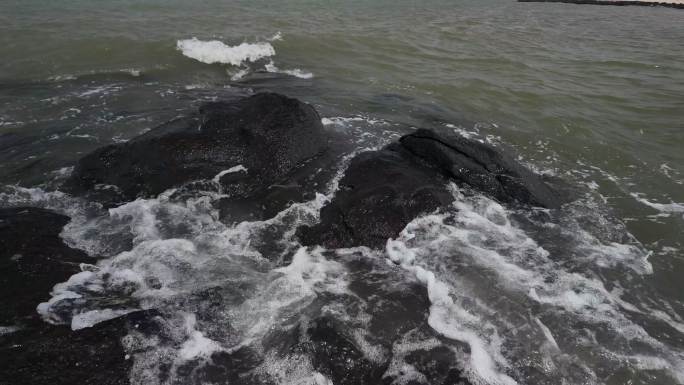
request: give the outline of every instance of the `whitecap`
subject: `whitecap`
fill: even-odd
[[[267,39],[270,41],[279,41],[283,40],[283,36],[281,32],[279,31],[274,34],[274,35]]]
[[[273,56],[275,55],[275,50],[271,44],[266,42],[249,43],[245,42],[235,46],[230,46],[218,40],[203,41],[193,37],[192,39],[178,40],[176,47],[185,56],[207,64],[221,63],[239,66],[247,62],[254,62],[260,59]]]
[[[640,194],[634,193],[629,193],[632,197],[641,203],[663,213],[684,213],[684,204],[680,203],[673,202],[667,203],[661,203],[653,202],[644,198]]]
[[[314,77],[313,73],[304,71],[296,68],[291,70],[283,69],[278,68],[272,61],[264,66],[267,72],[285,74],[303,79],[310,79]]]

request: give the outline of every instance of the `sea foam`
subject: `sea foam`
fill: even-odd
[[[253,43],[244,42],[238,45],[231,46],[217,40],[202,41],[194,37],[190,39],[178,40],[176,46],[179,51],[185,56],[203,63],[210,64],[226,64],[238,67],[238,69],[230,72],[231,80],[236,81],[241,79],[250,73],[248,64],[257,62],[262,59],[271,58],[277,54],[271,42],[282,40],[282,34],[279,32],[264,41]],[[298,68],[292,69],[282,69],[276,66],[272,59],[262,67],[266,72],[282,74],[297,77],[303,79],[310,79],[314,76],[313,73],[302,70]]]
[[[184,56],[197,60],[203,63],[210,64],[219,63],[239,66],[247,62],[254,62],[264,58],[274,56],[276,52],[272,45],[268,42],[244,43],[234,46],[229,46],[218,40],[203,41],[193,37],[194,38],[177,41],[177,49],[181,51]]]

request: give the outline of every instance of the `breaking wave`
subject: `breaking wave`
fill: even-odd
[[[648,370],[655,379],[684,380],[684,357],[680,350],[657,339],[637,320],[650,317],[668,323],[675,333],[682,333],[684,325],[670,309],[647,302],[648,292],[641,277],[652,272],[647,251],[630,237],[592,233],[584,221],[587,214],[605,222],[597,208],[588,200],[553,213],[547,210],[512,210],[480,194],[450,185],[455,201],[450,209],[416,218],[382,251],[359,248],[330,250],[302,247],[294,236],[296,227],[317,222],[319,210],[335,193],[344,164],[333,181],[311,201],[293,204],[272,219],[227,225],[219,221],[214,204],[221,192],[205,192],[187,200],[175,201],[173,191],[105,211],[62,193],[14,187],[0,195],[2,205],[27,204],[53,208],[73,216],[61,235],[69,245],[85,250],[94,257],[92,265],[82,265],[82,271],[54,287],[51,298],[36,309],[48,322],[69,324],[76,330],[140,309],[153,309],[160,314],[154,334],[132,329],[123,342],[134,363],[131,378],[133,383],[193,382],[203,377],[218,357],[253,351],[259,358],[248,371],[261,380],[279,383],[322,384],[331,381],[315,369],[314,357],[302,352],[282,354],[272,348],[272,340],[306,328],[321,317],[330,317],[343,324],[353,343],[369,362],[387,362],[386,375],[401,383],[428,381],[409,361],[415,352],[436,348],[445,349],[466,364],[464,371],[473,384],[558,383],[599,383],[621,371]],[[389,346],[375,326],[386,316],[381,312],[399,295],[423,296],[426,303],[392,315],[406,326]],[[327,124],[356,124],[356,119],[327,118]],[[357,287],[379,280],[379,286],[360,293]],[[619,278],[606,278],[607,269],[618,272]],[[224,172],[242,171],[239,166]]]
[[[271,44],[267,42],[251,43],[243,43],[236,46],[229,46],[218,40],[204,41],[194,38],[177,41],[177,49],[181,51],[184,56],[191,58],[206,64],[222,63],[237,66],[243,65],[247,62],[255,62],[260,59],[273,56],[275,55],[275,50]]]
[[[282,40],[282,34],[279,32],[272,37],[264,41],[253,43],[244,42],[238,45],[231,46],[217,40],[204,41],[194,37],[190,39],[178,40],[175,47],[185,56],[206,64],[226,64],[239,68],[231,73],[231,79],[236,81],[241,79],[250,73],[249,65],[258,63],[259,61],[274,57],[277,54],[271,42]],[[297,68],[293,69],[279,69],[271,59],[270,61],[263,66],[263,70],[267,72],[284,74],[304,79],[309,79],[313,77],[312,73]]]

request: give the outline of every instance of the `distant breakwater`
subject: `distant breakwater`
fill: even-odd
[[[518,0],[518,2],[544,2],[565,3],[580,4],[601,5],[624,6],[660,6],[673,8],[684,9],[684,3],[667,2],[645,1],[616,0]]]

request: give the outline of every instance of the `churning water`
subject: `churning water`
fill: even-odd
[[[474,384],[684,384],[684,151],[684,11],[663,8],[603,7],[487,1],[356,1],[333,4],[321,1],[247,2],[116,1],[97,3],[75,0],[55,2],[31,0],[0,3],[0,134],[6,134],[0,144],[0,206],[30,205],[51,208],[72,217],[61,238],[93,256],[93,264],[54,288],[49,301],[35,306],[45,320],[79,329],[140,309],[158,309],[159,330],[151,335],[132,330],[122,342],[134,362],[130,378],[135,384],[222,382],[208,374],[218,353],[235,356],[248,349],[258,358],[249,370],[254,381],[294,384],[330,384],[306,354],[277,354],[278,340],[324,316],[339,324],[369,362],[388,362],[386,375],[401,383],[427,381],[410,357],[417,351],[448,351]],[[193,111],[202,102],[245,95],[262,90],[278,91],[311,103],[320,111],[325,128],[352,137],[356,148],[339,162],[336,177],[318,188],[316,199],[292,205],[268,221],[220,223],[214,203],[222,196],[219,188],[177,200],[172,191],[108,210],[54,190],[80,156],[105,144],[124,142],[160,124]],[[384,250],[305,248],[296,241],[295,227],[317,222],[320,208],[333,196],[351,154],[382,146],[416,126],[456,132],[513,150],[532,169],[564,179],[578,190],[579,199],[558,210],[512,209],[464,187],[450,186],[455,201],[449,209],[415,218]],[[400,338],[388,339],[389,328]],[[15,325],[0,325],[8,333]]]

